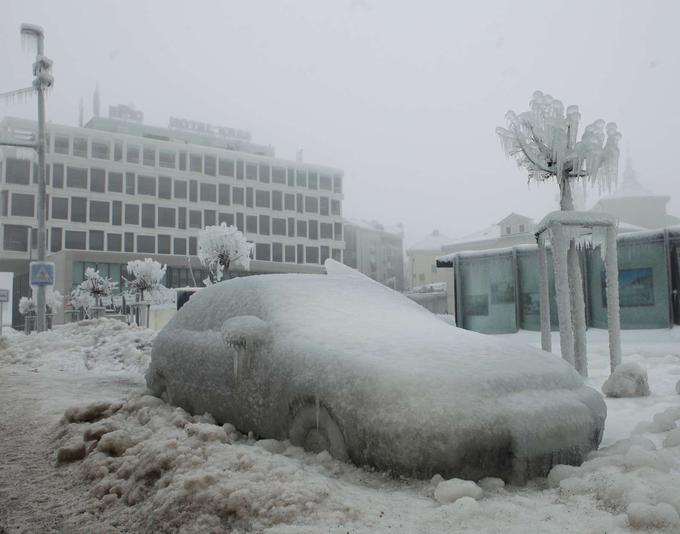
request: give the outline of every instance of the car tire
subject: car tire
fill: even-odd
[[[348,454],[343,434],[339,426],[324,406],[311,404],[303,404],[296,412],[290,427],[289,437],[292,444],[301,447],[310,452],[318,453],[327,450],[333,458],[342,461],[348,461]]]

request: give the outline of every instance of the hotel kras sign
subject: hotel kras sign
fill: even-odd
[[[206,134],[226,138],[236,139],[246,141],[251,141],[251,135],[248,131],[225,127],[212,125],[208,123],[173,117],[170,117],[169,124],[170,129],[182,130],[202,134]]]
[[[120,104],[116,106],[109,106],[109,118],[141,123],[143,120],[143,112],[132,108],[132,107]]]

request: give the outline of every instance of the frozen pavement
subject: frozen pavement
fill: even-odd
[[[558,467],[547,480],[537,480],[522,488],[505,487],[497,481],[457,482],[399,480],[332,460],[327,454],[314,455],[274,440],[253,441],[228,425],[216,426],[210,416],[192,416],[144,394],[143,374],[154,333],[107,320],[63,327],[41,336],[10,336],[0,344],[0,532],[66,531],[71,532],[330,532],[452,532],[545,533],[680,532],[680,429],[680,396],[674,390],[680,376],[680,330],[623,332],[624,361],[635,361],[648,371],[651,396],[638,399],[607,399],[609,412],[603,445],[582,467]],[[590,384],[598,389],[607,377],[606,332],[591,330],[589,334]],[[56,466],[57,449],[79,447],[85,440],[90,451],[85,460]],[[71,411],[62,419],[67,408],[84,406],[94,401],[112,402],[106,413]],[[505,337],[507,341],[539,344],[539,333],[525,332]]]

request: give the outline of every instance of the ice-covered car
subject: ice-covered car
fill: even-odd
[[[287,439],[312,451],[328,450],[334,457],[408,476],[454,475],[473,479],[494,475],[519,484],[529,477],[545,475],[555,463],[577,464],[600,443],[607,409],[600,394],[586,386],[576,372],[558,357],[531,347],[453,327],[405,297],[365,277],[327,262],[328,275],[288,274],[251,276],[222,282],[198,292],[160,332],[155,340],[147,379],[149,389],[192,413],[210,412],[219,422],[231,422],[241,431],[262,438]]]

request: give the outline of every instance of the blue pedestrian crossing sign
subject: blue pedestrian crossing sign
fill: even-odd
[[[50,286],[54,285],[54,271],[55,265],[51,262],[30,262],[30,286]]]

